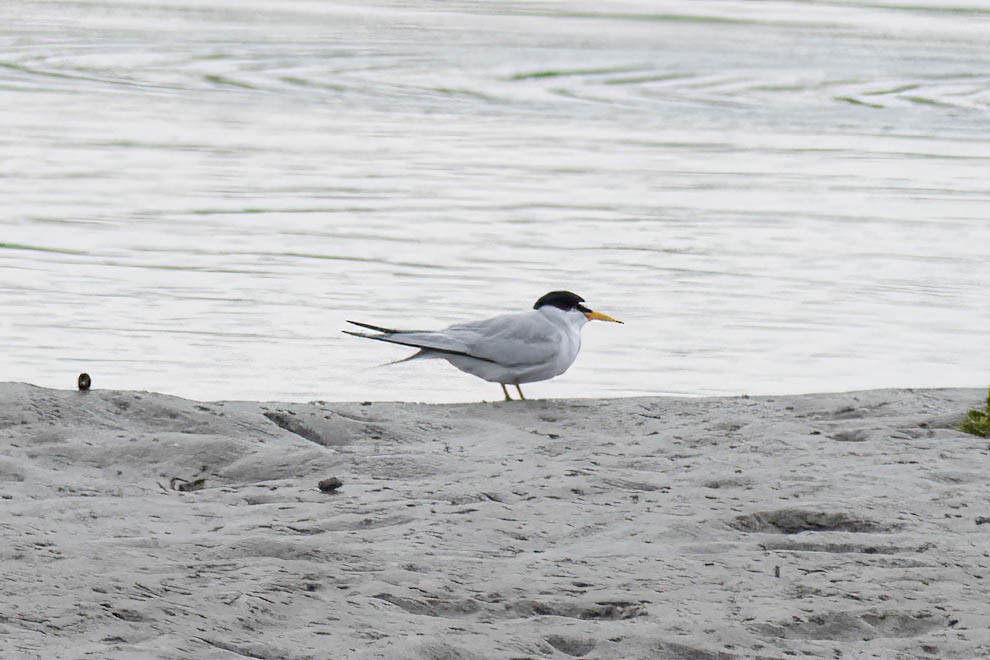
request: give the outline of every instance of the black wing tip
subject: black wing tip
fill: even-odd
[[[356,326],[388,334],[394,334],[398,332],[398,330],[386,328],[379,326],[374,325],[350,320],[346,320],[346,322]]]
[[[346,330],[342,330],[343,334],[380,341],[396,345],[420,349],[419,352],[412,357],[418,357],[425,354],[457,355],[495,364],[499,363],[492,359],[470,354],[462,351],[425,346],[389,336],[388,334],[382,334],[374,335]],[[366,324],[354,323],[363,327],[373,327]]]

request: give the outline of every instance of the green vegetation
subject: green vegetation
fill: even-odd
[[[988,389],[988,394],[985,409],[971,409],[957,427],[960,431],[984,437],[990,437],[990,389]]]

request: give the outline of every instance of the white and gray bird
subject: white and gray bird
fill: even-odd
[[[390,329],[354,321],[347,322],[379,334],[345,331],[349,335],[418,348],[419,352],[398,362],[427,358],[443,358],[460,370],[488,381],[500,383],[506,400],[511,400],[505,385],[514,385],[523,400],[520,384],[550,379],[565,372],[575,360],[580,348],[582,328],[590,319],[622,323],[606,314],[593,311],[582,304],[584,299],[570,291],[552,291],[537,300],[532,311],[502,315],[483,320],[457,324],[438,331],[410,331]]]

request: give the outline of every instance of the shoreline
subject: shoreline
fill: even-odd
[[[4,382],[0,386],[0,494],[4,508],[5,601],[0,607],[3,654],[100,656],[485,658],[492,657],[734,657],[894,653],[950,657],[990,655],[990,557],[990,480],[986,480],[987,440],[951,428],[971,408],[983,403],[986,389],[884,390],[812,395],[541,400],[474,404],[200,402],[147,392],[54,390]],[[317,484],[332,477],[342,484],[323,493]]]

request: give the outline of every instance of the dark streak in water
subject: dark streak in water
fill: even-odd
[[[176,90],[180,88],[171,85],[165,85],[157,83],[146,83],[122,78],[102,77],[62,71],[45,70],[7,61],[0,61],[0,68],[16,71],[39,77],[56,79],[97,83],[143,90]],[[32,91],[52,91],[54,90],[32,89]]]
[[[296,76],[283,76],[278,79],[285,83],[302,87],[336,91],[351,91],[351,88],[346,85],[314,81]]]
[[[915,83],[910,83],[897,86],[891,88],[865,92],[862,94],[866,96],[881,95],[896,94],[917,89],[921,86]]]
[[[824,22],[791,20],[784,19],[776,20],[763,20],[745,17],[715,16],[680,14],[651,14],[615,13],[580,11],[549,12],[545,14],[565,18],[597,19],[667,23],[685,23],[731,25],[776,26],[784,26],[794,28],[833,29],[841,26]]]
[[[448,96],[459,96],[471,98],[491,103],[502,102],[500,99],[487,94],[471,90],[442,87],[431,88],[431,91]]]
[[[619,73],[625,73],[635,71],[641,69],[638,67],[610,67],[606,68],[595,68],[564,70],[544,70],[514,74],[508,80],[521,80],[547,78],[579,76],[592,76]]]
[[[256,90],[258,87],[249,83],[233,79],[228,77],[215,74],[208,74],[203,76],[204,80],[218,86],[227,86],[236,87],[244,89]]]
[[[916,104],[948,108],[961,108],[960,106],[930,98],[921,96],[909,95],[902,98]]]
[[[68,79],[73,79],[92,80],[92,79],[77,75],[74,75],[56,71],[48,71],[34,68],[12,62],[0,61],[0,68],[4,68],[12,70],[18,71],[32,75]]]
[[[87,253],[83,251],[77,250],[54,247],[12,243],[8,243],[0,242],[0,249],[21,250],[72,255],[86,255]]]
[[[990,16],[990,10],[973,7],[964,7],[930,6],[910,4],[878,3],[868,6],[871,8],[918,13],[928,13],[958,15]],[[843,7],[848,7],[846,3],[836,3],[832,2],[826,4],[837,4]]]
[[[880,104],[869,102],[850,96],[835,96],[834,99],[838,101],[845,102],[850,104],[880,109],[886,107]]]
[[[606,79],[603,84],[612,85],[643,84],[649,83],[662,82],[676,80],[689,79],[695,77],[694,74],[684,73],[671,73],[667,74],[653,74]]]

